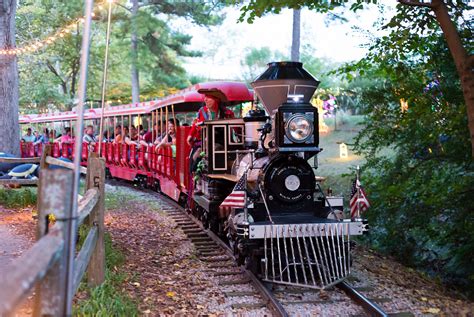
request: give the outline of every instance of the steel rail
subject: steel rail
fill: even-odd
[[[336,286],[343,291],[354,301],[365,310],[368,315],[374,317],[387,317],[389,316],[381,307],[376,304],[372,302],[363,295],[348,284],[348,283],[344,281],[336,285]]]

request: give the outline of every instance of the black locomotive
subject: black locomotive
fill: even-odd
[[[251,84],[265,110],[253,110],[244,118],[204,122],[202,131],[205,168],[203,180],[203,195],[194,195],[195,207],[193,211],[208,226],[218,234],[227,238],[241,262],[252,268],[263,279],[270,282],[319,288],[324,288],[338,283],[350,273],[350,242],[351,236],[364,234],[367,226],[360,220],[341,219],[339,211],[343,208],[343,197],[326,197],[315,175],[317,166],[315,158],[319,151],[318,110],[310,104],[310,99],[320,83],[297,62],[275,62],[268,64],[268,69]],[[242,205],[237,208],[219,208],[228,195],[237,191],[244,195]]]

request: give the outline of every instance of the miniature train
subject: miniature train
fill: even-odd
[[[337,211],[343,208],[343,197],[326,196],[315,176],[316,164],[314,158],[320,153],[317,109],[309,102],[320,83],[297,62],[277,62],[268,64],[268,69],[253,82],[252,86],[264,109],[252,108],[245,117],[205,121],[201,124],[202,142],[201,182],[202,193],[194,192],[190,161],[190,145],[185,141],[191,127],[187,126],[176,127],[176,148],[164,147],[156,149],[154,145],[143,145],[103,142],[99,155],[104,158],[109,176],[136,182],[159,190],[187,208],[208,228],[227,240],[240,262],[250,268],[262,279],[269,282],[322,289],[341,282],[350,274],[351,260],[350,240],[352,236],[360,235],[367,231],[367,224],[361,219],[343,219]],[[132,105],[109,107],[104,110],[107,135],[118,125],[142,125],[153,133],[152,139],[161,134],[163,119],[180,117],[185,122],[188,114],[195,114],[202,104],[203,96],[197,91],[204,88],[221,90],[226,96],[228,108],[243,109],[235,106],[254,102],[254,96],[243,83],[231,82],[209,82],[196,85],[160,100]],[[21,116],[20,123],[28,125],[60,124],[71,127],[77,115],[73,112],[64,113]],[[70,158],[74,155],[72,145],[53,143],[53,156]],[[22,156],[33,156],[41,152],[41,147],[22,141]],[[100,109],[86,110],[85,117],[96,125],[102,113]],[[231,195],[235,195],[241,203],[238,207],[228,208],[220,206]],[[93,148],[84,143],[82,157],[85,165],[90,150],[98,152],[98,145]]]

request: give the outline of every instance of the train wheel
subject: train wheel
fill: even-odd
[[[249,256],[245,257],[245,261],[244,259],[245,264],[245,268],[251,271],[256,275],[257,275],[260,273],[259,271],[261,259],[256,253],[255,255],[255,250],[253,250]]]

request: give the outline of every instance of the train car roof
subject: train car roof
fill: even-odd
[[[27,124],[31,122],[37,115],[35,114],[27,114],[25,115],[20,115],[19,118],[19,123],[22,124]]]
[[[31,123],[38,123],[47,122],[62,121],[77,120],[77,113],[74,111],[68,111],[66,112],[61,112],[41,114],[37,115],[28,122]],[[85,120],[97,118],[100,113],[97,109],[86,109],[84,112],[84,116]]]
[[[132,104],[113,106],[105,108],[104,113],[104,117],[127,115],[132,115],[145,114],[157,109],[173,105],[174,112],[195,112],[200,108],[204,101],[204,96],[196,91],[202,88],[216,88],[221,90],[227,97],[229,106],[253,100],[253,94],[243,82],[226,82],[208,82],[196,84],[180,91],[176,93],[157,100]],[[19,116],[21,124],[75,120],[78,118],[75,109],[72,111],[41,114],[32,114]],[[84,118],[87,120],[100,118],[102,111],[100,108],[84,109]]]
[[[215,88],[220,89],[227,97],[229,106],[245,102],[253,101],[253,94],[243,82],[206,82],[193,85],[174,94],[155,101],[150,102],[149,111],[169,106],[174,104],[174,112],[188,112],[197,111],[204,101],[204,96],[197,91],[202,88],[208,88],[206,89]]]
[[[143,102],[139,103],[114,106],[113,106],[105,108],[104,112],[104,116],[111,116],[130,115],[134,115],[143,114],[147,113],[151,102]],[[102,109],[94,109],[98,111],[98,116],[99,118],[102,111]]]

